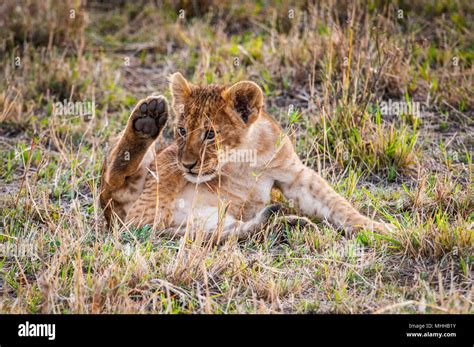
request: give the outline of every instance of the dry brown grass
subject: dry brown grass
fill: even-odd
[[[469,2],[368,2],[323,2],[298,6],[288,1],[276,6],[247,3],[220,6],[209,0],[201,9],[186,1],[158,6],[154,2],[120,3],[112,8],[105,2],[5,2],[0,7],[2,26],[0,85],[0,212],[0,312],[83,313],[303,313],[314,312],[349,313],[471,313],[473,309],[473,195],[472,188],[473,112],[472,105],[473,9]],[[166,240],[147,229],[118,227],[107,233],[98,203],[98,179],[107,139],[122,128],[135,101],[155,91],[168,95],[166,77],[177,69],[197,83],[231,83],[244,78],[260,83],[266,94],[267,108],[292,134],[298,153],[365,213],[391,221],[399,227],[394,232],[381,234],[365,232],[347,240],[331,227],[316,221],[304,227],[290,227],[282,223],[271,225],[253,239],[239,244],[234,239],[219,247],[194,240]],[[54,102],[66,100],[95,103],[95,112],[89,116],[54,114]],[[382,114],[379,103],[390,100],[422,104],[420,115],[412,111]],[[73,8],[77,17],[72,20],[67,16]],[[179,19],[182,8],[187,16]],[[396,17],[402,8],[404,17]]]

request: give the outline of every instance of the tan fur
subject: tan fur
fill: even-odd
[[[302,164],[289,139],[275,120],[263,111],[263,93],[255,83],[246,81],[237,83],[229,88],[217,85],[203,87],[190,84],[180,73],[171,76],[172,105],[176,115],[175,141],[167,148],[156,151],[153,144],[157,137],[143,140],[136,136],[132,121],[144,99],[135,108],[125,130],[107,158],[103,171],[101,202],[109,223],[116,216],[126,223],[137,225],[150,224],[157,230],[183,235],[187,225],[193,230],[199,227],[210,233],[216,230],[225,237],[235,234],[239,237],[246,237],[255,232],[265,223],[269,216],[265,209],[269,202],[272,188],[276,187],[306,215],[326,220],[347,231],[353,231],[363,228],[382,229],[383,225],[362,215],[352,207],[350,203],[332,189],[325,180],[314,171]],[[256,165],[246,162],[223,162],[219,156],[222,150],[255,154]],[[133,153],[134,158],[125,163],[119,157],[126,150]],[[205,140],[211,130],[216,134],[213,139]]]

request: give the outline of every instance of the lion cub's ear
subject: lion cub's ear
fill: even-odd
[[[181,105],[183,105],[186,99],[190,95],[192,90],[189,82],[185,79],[181,73],[177,72],[169,77],[170,84],[170,88],[173,99],[173,106],[175,109],[175,111],[179,111]]]
[[[240,116],[244,123],[249,124],[253,123],[259,117],[263,104],[263,94],[261,89],[256,83],[249,81],[243,81],[235,84],[221,93],[223,99],[228,102],[230,107]]]

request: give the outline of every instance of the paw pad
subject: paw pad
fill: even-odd
[[[132,115],[133,128],[138,136],[142,138],[156,138],[159,134],[167,121],[168,113],[167,100],[161,96],[153,96],[141,101],[140,101]]]

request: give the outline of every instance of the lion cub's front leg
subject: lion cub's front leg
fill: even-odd
[[[296,204],[299,209],[303,211],[306,215],[316,217],[329,222],[349,233],[363,229],[380,230],[385,230],[390,228],[381,223],[375,221],[358,212],[346,199],[339,194],[318,174],[310,168],[303,164],[288,143],[286,154],[291,157],[284,160],[280,160],[281,164],[278,168],[279,175],[276,180],[276,184],[281,190],[287,199],[292,199]]]
[[[154,157],[155,151],[152,145],[160,134],[166,123],[168,116],[168,104],[164,96],[151,96],[140,101],[132,111],[125,129],[119,136],[118,141],[113,145],[104,162],[102,171],[101,182],[100,202],[104,210],[108,224],[115,213],[123,221],[131,204],[140,196],[147,173],[146,169]]]

